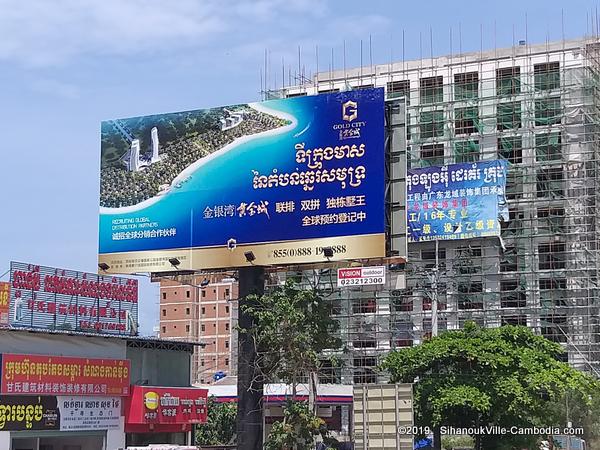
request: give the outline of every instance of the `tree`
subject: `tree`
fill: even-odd
[[[339,348],[341,341],[335,335],[339,327],[339,323],[332,318],[331,304],[323,299],[315,289],[305,290],[300,288],[295,280],[289,279],[285,284],[262,296],[250,296],[242,311],[255,318],[255,326],[251,329],[241,329],[239,333],[249,333],[254,341],[257,349],[256,371],[264,382],[281,381],[292,386],[292,398],[285,408],[283,422],[274,424],[272,430],[265,444],[267,449],[287,448],[302,449],[313,443],[315,434],[320,434],[326,439],[327,433],[323,423],[316,415],[316,394],[317,376],[323,351]],[[304,380],[309,380],[309,401],[306,405],[295,399],[298,384]]]
[[[210,397],[207,404],[208,412],[207,423],[197,426],[195,437],[196,441],[196,445],[224,445],[231,444],[235,437],[237,405],[234,403],[217,403],[213,397]]]
[[[505,427],[556,426],[548,412],[552,403],[558,401],[568,390],[578,393],[583,400],[598,387],[598,382],[589,376],[572,368],[557,359],[564,351],[561,345],[536,335],[526,327],[508,326],[492,329],[484,329],[469,321],[463,330],[448,331],[417,346],[391,352],[382,363],[382,368],[390,372],[392,382],[415,382],[416,423],[420,425],[433,427],[436,432],[436,448],[440,448],[439,426],[474,427],[495,425]],[[508,448],[512,445],[531,445],[531,437],[477,435],[476,448],[490,450]]]

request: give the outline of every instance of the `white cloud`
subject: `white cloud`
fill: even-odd
[[[33,66],[44,66],[67,62],[78,56],[93,55],[130,55],[175,50],[191,47],[199,48],[226,35],[230,38],[235,35],[241,42],[253,36],[253,25],[267,20],[277,20],[278,16],[290,13],[303,16],[322,13],[323,8],[318,0],[242,0],[225,2],[218,0],[53,0],[0,0],[0,60],[7,60]]]

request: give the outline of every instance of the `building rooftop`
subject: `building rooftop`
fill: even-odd
[[[191,352],[195,346],[205,347],[205,343],[170,339],[160,339],[153,336],[136,336],[118,335],[95,333],[83,332],[68,330],[47,330],[35,328],[21,328],[1,327],[0,331],[7,331],[13,333],[30,333],[51,335],[74,336],[123,340],[127,341],[127,346],[130,347],[166,349],[180,351],[187,351]]]

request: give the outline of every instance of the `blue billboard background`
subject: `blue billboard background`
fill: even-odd
[[[479,162],[455,164],[407,170],[407,216],[409,242],[440,240],[465,239],[500,235],[500,219],[508,221],[508,209],[505,196],[507,169],[506,160],[492,160]]]
[[[314,238],[384,233],[384,99],[383,88],[269,101],[257,104],[238,105],[229,109],[242,107],[281,120],[281,125],[268,131],[245,135],[199,161],[193,162],[175,178],[164,192],[136,203],[100,208],[99,253],[223,246],[232,238],[239,244],[294,240]],[[115,149],[104,145],[106,138],[118,142],[118,133],[135,135],[135,124],[159,118],[155,123],[163,124],[178,120],[183,113],[173,113],[171,119],[169,114],[119,120],[119,129],[103,124],[103,155]],[[101,198],[110,198],[110,179],[145,177],[153,169],[151,165],[132,175],[126,164],[116,163],[110,169],[112,178],[103,180],[101,186]],[[170,131],[157,126],[159,139]],[[138,191],[135,185],[127,188],[134,193]],[[167,166],[168,159],[156,165]],[[216,136],[220,132],[213,130],[211,136]],[[168,144],[161,141],[161,149]]]

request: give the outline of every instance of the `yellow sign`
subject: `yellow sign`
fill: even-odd
[[[0,324],[4,325],[8,325],[9,306],[10,292],[10,283],[6,282],[0,282]]]
[[[159,404],[159,395],[155,392],[150,391],[145,393],[144,398],[144,404],[147,409],[151,410],[155,410],[158,408]]]

